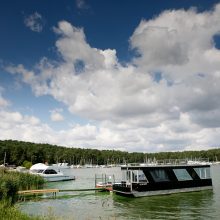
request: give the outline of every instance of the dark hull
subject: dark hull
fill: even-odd
[[[193,192],[194,192],[206,190],[212,190],[213,187],[211,186],[204,186],[202,187],[191,187],[187,188],[171,189],[162,190],[146,191],[135,191],[135,190],[128,192],[123,191],[119,191],[115,189],[113,189],[113,193],[114,192],[118,195],[129,197],[143,197],[148,196],[165,195],[180,193]]]

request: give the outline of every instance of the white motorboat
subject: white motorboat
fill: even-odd
[[[41,163],[40,163],[33,165],[30,169],[30,173],[42,176],[45,180],[49,182],[64,181],[71,180],[75,180],[75,176],[70,176],[66,175],[62,172],[59,170],[58,170],[52,166],[48,166],[48,165]]]

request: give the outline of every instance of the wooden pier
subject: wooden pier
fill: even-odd
[[[110,190],[106,187],[101,187],[103,188],[95,188],[79,189],[46,189],[30,190],[26,190],[18,191],[18,195],[22,197],[34,195],[51,194],[52,194],[55,199],[57,193],[60,192],[74,192],[91,191],[108,191]]]
[[[22,197],[34,195],[39,195],[52,193],[53,197],[56,197],[56,194],[61,190],[57,189],[40,189],[38,190],[26,190],[18,191],[18,195]]]
[[[18,191],[18,194],[20,197],[25,199],[25,196],[35,196],[45,194],[52,194],[54,199],[55,198],[56,198],[57,193],[60,192],[76,192],[89,191],[93,191],[106,192],[104,191],[112,192],[112,185],[115,180],[114,175],[108,176],[106,174],[102,174],[101,178],[97,175],[95,175],[95,188],[77,189],[44,189],[30,190],[26,190]]]

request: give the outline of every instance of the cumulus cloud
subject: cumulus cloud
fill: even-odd
[[[201,148],[217,145],[220,128],[218,121],[220,113],[220,71],[220,50],[215,47],[214,36],[220,33],[220,5],[216,5],[211,11],[203,12],[198,12],[194,9],[166,11],[150,20],[142,20],[130,38],[131,47],[138,53],[131,62],[123,66],[117,58],[116,50],[107,48],[106,50],[95,48],[88,44],[83,28],[78,28],[65,21],[60,21],[53,31],[59,36],[55,44],[62,61],[51,61],[44,57],[31,71],[21,65],[6,67],[7,71],[13,74],[20,74],[23,82],[30,85],[35,95],[50,95],[67,106],[70,112],[90,121],[88,125],[77,125],[72,129],[59,132],[57,142],[66,138],[86,146],[116,146],[121,149],[145,151],[175,150]],[[53,134],[52,130],[48,129],[48,134]],[[55,111],[57,117],[60,112]]]
[[[98,69],[102,67],[103,65],[104,59],[104,55],[100,53],[100,50],[90,47],[90,45],[86,42],[86,38],[84,32],[82,28],[77,28],[73,26],[69,23],[65,21],[63,21],[58,23],[58,28],[54,28],[55,33],[59,34],[60,38],[59,39],[56,43],[57,50],[59,51],[63,59],[68,63],[76,64],[76,62],[80,60],[81,61],[85,63],[85,68],[88,69]]]
[[[44,24],[43,20],[42,15],[37,12],[36,12],[32,14],[26,17],[25,16],[24,22],[25,26],[29,28],[31,30],[35,32],[42,32]]]
[[[55,109],[50,111],[51,115],[50,116],[51,120],[55,122],[62,121],[64,120],[64,118],[62,114],[61,114],[63,110],[61,109]]]
[[[97,137],[101,138],[101,143],[104,143],[105,134],[103,135],[99,132],[96,126],[90,124],[82,125],[77,124],[66,130],[55,131],[48,125],[43,123],[37,118],[33,116],[24,115],[19,112],[0,110],[0,114],[1,120],[0,127],[1,139],[13,139],[34,142],[39,143],[43,143],[58,144],[62,146],[79,147],[86,147],[97,148],[101,145],[97,145],[100,141]],[[110,147],[114,148],[112,141],[108,146],[106,144],[102,145],[100,149],[105,149]]]
[[[219,34],[220,25],[219,22],[219,14],[220,8],[218,4],[213,11],[199,13],[194,9],[186,11],[184,10],[178,10],[166,11],[164,12],[154,19],[150,20],[142,20],[131,37],[130,40],[132,48],[136,49],[139,57],[135,58],[134,62],[139,65],[146,68],[155,69],[163,68],[169,66],[178,66],[183,67],[192,66],[191,70],[200,69],[199,65],[196,65],[195,61],[199,56],[199,60],[204,60],[208,65],[207,53],[212,56],[219,56],[219,50],[216,50],[213,40],[214,35]],[[212,62],[216,60],[211,58]]]
[[[0,88],[0,109],[3,108],[7,107],[8,105],[9,107],[10,102],[4,98],[3,98],[2,94],[4,90],[1,86]]]

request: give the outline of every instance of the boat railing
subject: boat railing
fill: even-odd
[[[101,174],[95,174],[95,186],[97,186],[97,184],[102,184],[103,186],[115,183],[115,176],[113,175],[109,175],[103,174],[99,175]]]
[[[188,165],[199,164],[208,165],[212,164],[210,163],[208,158],[200,158],[190,159],[186,158],[188,159],[168,159],[158,160],[152,159],[154,160],[149,160],[143,163],[129,163],[125,165],[126,167],[133,166],[131,167],[138,166],[136,167],[145,166],[149,166],[168,165]]]

